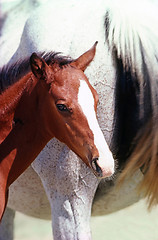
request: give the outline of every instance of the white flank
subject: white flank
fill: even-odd
[[[111,176],[114,172],[114,160],[111,152],[106,142],[103,134],[100,128],[97,120],[96,115],[94,108],[94,98],[92,93],[89,88],[87,84],[84,80],[81,80],[80,83],[79,91],[78,96],[78,101],[81,107],[83,112],[86,117],[90,128],[94,135],[94,143],[99,153],[99,159],[97,162],[102,171],[103,177],[107,177]]]

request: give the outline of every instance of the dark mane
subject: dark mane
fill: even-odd
[[[0,93],[10,86],[11,85],[19,80],[22,76],[26,75],[30,70],[31,72],[30,64],[29,59],[30,61],[30,57],[27,57],[27,58],[21,61],[19,61],[15,63],[10,66],[6,65],[1,69],[0,70]],[[61,68],[66,65],[72,62],[73,60],[69,57],[67,57],[60,54],[62,53],[57,52],[53,52],[45,53],[47,52],[43,52],[41,53],[37,53],[37,55],[41,57],[45,60],[48,65],[53,65],[54,63],[58,63]]]

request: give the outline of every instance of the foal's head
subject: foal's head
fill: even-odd
[[[44,111],[41,106],[41,112],[43,111],[47,120],[47,131],[49,131],[51,137],[55,136],[55,137],[69,146],[87,165],[92,168],[96,176],[101,177],[107,177],[112,175],[114,171],[114,160],[101,131],[96,118],[96,113],[98,100],[98,96],[96,91],[90,84],[84,72],[84,71],[93,59],[95,54],[96,43],[90,50],[86,52],[77,59],[65,65],[60,66],[60,65],[57,61],[52,64],[47,65],[46,62],[35,54],[32,55],[30,60],[32,72],[36,78],[43,80],[43,86],[48,89],[49,93],[44,97],[47,101],[47,107],[45,104]]]

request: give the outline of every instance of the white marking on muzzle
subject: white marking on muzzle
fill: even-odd
[[[106,142],[102,132],[100,128],[97,120],[95,111],[94,106],[94,98],[92,93],[87,83],[83,80],[81,80],[78,94],[78,100],[79,104],[81,107],[83,112],[86,117],[90,128],[94,135],[94,143],[99,153],[98,159],[97,162],[98,166],[101,168],[102,172],[102,177],[107,177],[111,176],[114,172],[114,160],[111,152]]]

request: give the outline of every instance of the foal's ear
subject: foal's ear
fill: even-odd
[[[88,50],[88,51],[81,55],[81,56],[71,63],[71,65],[76,67],[82,70],[83,71],[84,71],[93,59],[95,55],[96,49],[96,45],[99,43],[96,41],[92,48]]]
[[[33,53],[30,58],[30,61],[31,69],[34,75],[38,78],[44,78],[46,77],[46,73],[47,65],[46,63],[42,58],[38,57],[36,53]]]

